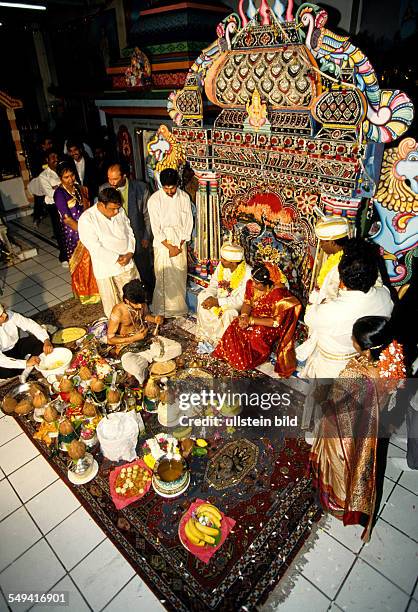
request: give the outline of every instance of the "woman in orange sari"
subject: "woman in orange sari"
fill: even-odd
[[[358,355],[350,360],[332,387],[328,399],[322,403],[323,415],[319,424],[318,433],[310,452],[310,466],[314,485],[318,490],[321,504],[324,509],[342,521],[344,525],[359,524],[365,527],[362,537],[365,541],[369,540],[376,504],[376,476],[379,429],[379,413],[386,406],[390,396],[402,382],[398,382],[405,378],[406,372],[404,365],[402,348],[396,341],[388,342],[388,318],[368,315],[357,320],[353,327],[353,345]]]
[[[235,368],[239,370],[251,370],[262,364],[268,359],[274,343],[277,343],[277,359],[275,370],[281,377],[288,377],[294,372],[296,363],[293,338],[296,325],[301,308],[300,302],[284,286],[286,279],[282,272],[275,266],[271,264],[264,264],[255,268],[252,273],[252,278],[247,281],[244,303],[240,315],[228,327],[212,355],[217,358],[226,360]]]
[[[96,280],[93,273],[91,261],[89,253],[79,240],[78,230],[78,220],[83,212],[88,206],[88,200],[79,185],[75,183],[75,176],[72,164],[67,162],[61,162],[57,167],[57,173],[62,182],[54,192],[54,201],[58,211],[61,224],[64,246],[67,254],[72,281],[72,287],[74,294],[78,296],[82,304],[92,304],[100,302],[100,298]]]

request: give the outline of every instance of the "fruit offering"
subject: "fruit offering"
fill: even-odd
[[[205,503],[200,505],[189,519],[185,525],[185,534],[190,543],[198,547],[211,546],[215,546],[219,544],[221,537],[221,526],[222,516],[218,509],[211,504]]]
[[[115,491],[117,494],[126,498],[135,497],[142,495],[146,492],[147,486],[151,479],[150,471],[136,464],[126,468],[122,468],[117,477],[115,485]]]

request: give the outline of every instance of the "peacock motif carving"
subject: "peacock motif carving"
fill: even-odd
[[[364,93],[368,103],[366,120],[363,124],[364,131],[368,139],[377,142],[388,143],[400,137],[409,127],[413,118],[413,104],[405,93],[398,91],[381,90],[378,81],[376,74],[370,62],[360,49],[353,44],[348,37],[338,35],[324,27],[328,18],[327,12],[316,5],[311,3],[304,3],[299,8],[296,14],[296,26],[299,31],[300,40],[308,47],[319,64],[322,71],[327,72],[334,76],[339,77],[343,68],[353,68],[357,87]]]

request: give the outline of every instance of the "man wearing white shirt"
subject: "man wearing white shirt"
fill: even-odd
[[[151,309],[153,313],[167,317],[181,316],[187,313],[187,307],[185,299],[187,276],[187,254],[186,243],[190,240],[193,227],[193,218],[190,197],[178,187],[179,178],[176,170],[168,168],[161,172],[160,176],[161,188],[148,199],[148,211],[153,235],[154,263],[156,282]]]
[[[98,202],[93,206],[82,213],[78,222],[78,231],[81,243],[88,249],[92,262],[93,270],[97,283],[105,314],[108,318],[115,304],[122,302],[122,290],[124,285],[135,278],[140,278],[133,260],[133,255],[135,251],[135,238],[128,218],[122,207],[122,198],[120,192],[114,188],[106,188],[99,193]]]
[[[5,310],[4,306],[0,304],[0,379],[11,378],[20,374],[28,367],[36,365],[40,363],[40,359],[38,355],[43,352],[46,354],[52,353],[53,348],[46,330],[36,322],[30,319],[10,310]],[[22,338],[19,337],[19,329],[29,332],[29,336]]]
[[[320,304],[310,306],[305,313],[305,322],[308,326],[312,342],[309,347],[310,351],[300,376],[307,378],[333,378],[338,376],[350,359],[356,355],[352,342],[352,328],[356,320],[364,316],[390,316],[393,308],[393,303],[388,289],[383,286],[375,286],[378,275],[378,267],[371,248],[369,254],[365,247],[363,252],[344,254],[338,267],[340,282],[340,287],[337,297]]]
[[[251,276],[251,267],[244,261],[244,250],[240,245],[231,243],[224,243],[221,248],[221,260],[214,273],[207,288],[200,292],[198,296],[197,316],[198,324],[198,337],[203,340],[208,341],[212,346],[216,346],[233,319],[237,317],[243,305],[246,285]]]
[[[54,235],[58,243],[59,251],[59,262],[67,262],[67,256],[63,239],[59,214],[54,201],[54,195],[55,189],[59,186],[61,182],[56,170],[59,159],[58,153],[52,150],[48,152],[46,160],[47,162],[47,166],[40,174],[38,178],[40,188],[42,192],[48,213],[50,217]]]

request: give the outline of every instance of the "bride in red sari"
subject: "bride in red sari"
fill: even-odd
[[[277,359],[275,370],[281,377],[288,377],[294,372],[296,363],[293,338],[296,325],[301,309],[301,303],[283,286],[286,280],[282,272],[275,266],[271,264],[264,264],[257,267],[253,270],[252,277],[247,283],[244,301],[240,316],[235,319],[226,330],[216,349],[212,355],[228,362],[235,368],[239,370],[251,370],[262,364],[268,359],[274,343],[277,343]]]

